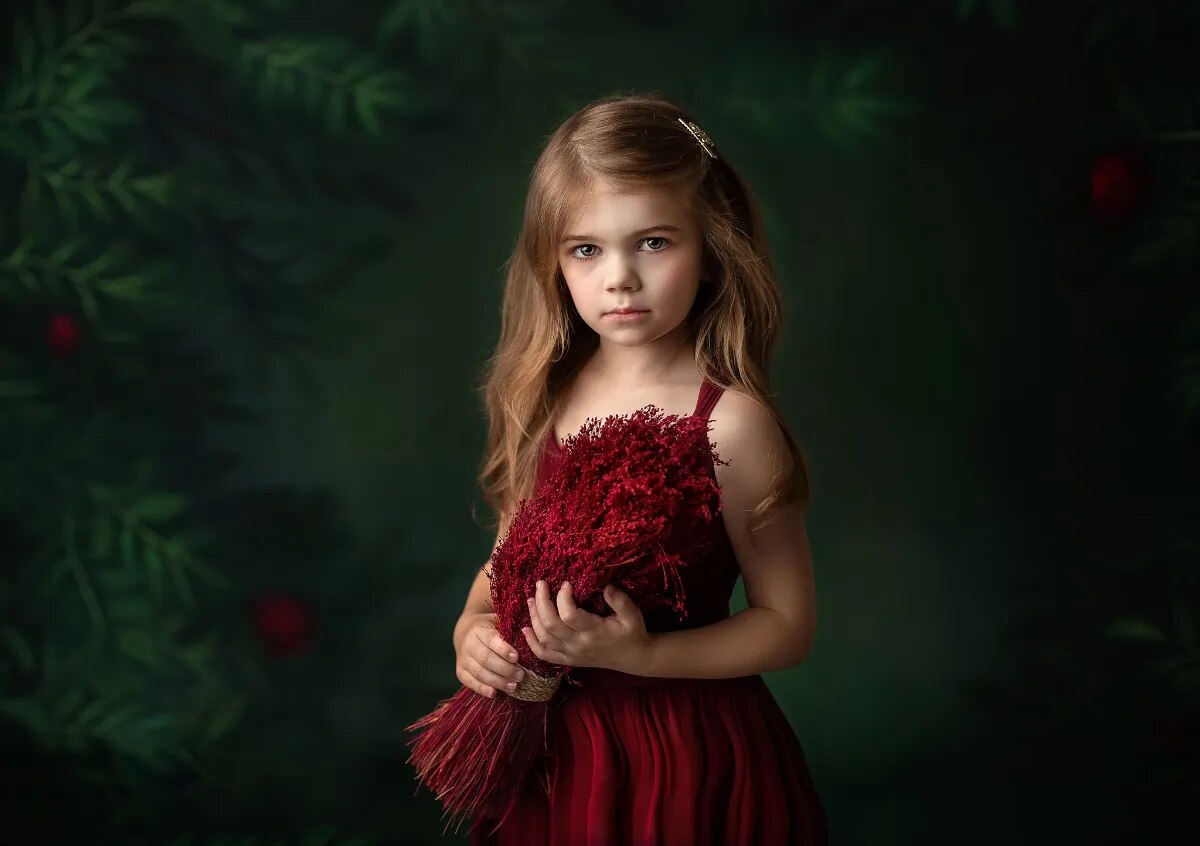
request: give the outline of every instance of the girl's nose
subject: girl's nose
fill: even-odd
[[[620,265],[614,269],[606,284],[606,290],[610,291],[624,290],[635,291],[640,288],[640,281],[634,271],[627,265]]]

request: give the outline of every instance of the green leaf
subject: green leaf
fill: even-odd
[[[80,302],[81,309],[84,315],[92,322],[97,322],[99,318],[98,304],[93,293],[89,288],[77,285],[75,289],[76,294]]]
[[[122,11],[125,16],[148,18],[173,18],[177,16],[180,4],[175,0],[135,0],[124,7]],[[246,17],[242,19],[249,22],[250,18]]]
[[[105,594],[129,594],[139,592],[142,586],[140,575],[136,570],[126,568],[122,566],[108,566],[95,571],[94,578]]]
[[[76,687],[66,690],[52,705],[50,713],[60,721],[67,721],[82,705],[86,694],[82,687]]]
[[[987,0],[994,22],[1005,32],[1013,32],[1016,28],[1016,13],[1014,0]]]
[[[20,127],[13,126],[5,127],[0,125],[0,151],[7,151],[20,160],[29,160],[38,156],[41,151],[41,147],[35,137]]]
[[[119,651],[155,669],[160,668],[163,663],[164,655],[159,639],[152,633],[144,629],[132,628],[124,628],[115,632],[114,640]]]
[[[65,555],[55,561],[48,575],[38,589],[38,595],[43,599],[53,596],[71,569],[71,559]]]
[[[345,100],[341,95],[330,97],[327,105],[326,118],[326,128],[332,134],[342,133],[346,127],[345,119],[346,105]]]
[[[131,513],[148,522],[159,522],[168,520],[177,516],[185,510],[188,504],[188,498],[180,494],[164,492],[155,492],[142,499],[131,507]]]
[[[35,735],[44,738],[48,733],[50,721],[43,707],[37,701],[27,698],[0,699],[0,714],[7,715],[10,719],[27,728]]]
[[[978,0],[958,0],[956,12],[957,16],[960,20],[964,20],[972,14]]]
[[[0,400],[15,400],[28,399],[42,393],[43,388],[35,382],[27,380],[0,380]]]
[[[405,95],[407,77],[396,70],[386,69],[379,57],[342,38],[323,37],[306,40],[273,38],[245,45],[241,59],[242,71],[264,110],[280,103],[317,117],[332,135],[346,130],[346,109],[352,107],[359,125],[370,135],[379,135],[385,111],[417,110],[416,95]]]
[[[157,600],[162,601],[164,594],[164,567],[160,552],[157,546],[150,545],[145,548],[144,555],[144,564],[146,568],[148,580],[153,597]]]
[[[89,556],[94,559],[106,558],[111,554],[115,538],[114,526],[112,520],[106,515],[99,514],[95,516],[92,522],[92,531],[89,552]]]
[[[155,608],[146,598],[135,595],[112,598],[108,604],[108,617],[112,623],[145,623],[153,619]]]
[[[108,80],[105,69],[97,65],[92,65],[87,67],[79,73],[71,80],[62,97],[62,101],[67,104],[76,104],[84,100],[97,89],[106,84]]]
[[[247,701],[244,696],[229,696],[218,703],[210,716],[203,736],[206,741],[214,741],[228,733],[234,726],[244,713],[246,709]]]
[[[13,37],[14,51],[18,58],[18,67],[22,76],[28,78],[34,75],[36,48],[32,27],[26,16],[18,9],[13,18]],[[9,104],[13,106],[27,101],[32,91],[32,87],[18,100]]]
[[[104,736],[118,735],[127,730],[134,715],[134,707],[130,705],[116,707],[104,714],[100,718],[89,725],[97,735]]]
[[[80,192],[84,198],[100,220],[107,223],[112,221],[112,217],[107,206],[98,192],[91,185],[85,185],[80,187]]]
[[[24,636],[14,628],[6,627],[3,631],[3,637],[20,668],[27,672],[34,670],[36,666],[36,659],[32,648]]]
[[[136,554],[134,543],[133,530],[129,524],[123,524],[119,536],[119,542],[121,559],[126,568],[134,569],[137,563]]]
[[[54,154],[60,157],[68,157],[76,154],[76,144],[70,133],[66,131],[57,119],[52,117],[43,120],[40,125],[43,135]]]
[[[110,28],[102,28],[96,32],[96,37],[113,50],[111,54],[114,58],[135,53],[142,49],[140,42],[132,36]]]
[[[187,562],[187,568],[201,581],[215,588],[225,590],[231,589],[233,585],[223,573],[211,566],[196,558],[189,558]]]
[[[97,721],[101,719],[109,706],[109,703],[101,699],[95,699],[81,710],[76,716],[74,721],[77,725],[86,726],[90,726],[95,725]]]
[[[76,240],[66,242],[53,252],[49,256],[50,261],[58,265],[64,264],[72,258],[79,250],[81,246],[81,242]]]
[[[64,19],[65,28],[67,32],[75,32],[82,28],[86,19],[83,0],[68,0],[65,10]]]
[[[369,134],[376,136],[380,134],[381,127],[373,105],[370,101],[359,92],[354,98],[357,117]]]
[[[1118,640],[1164,643],[1170,641],[1165,632],[1159,627],[1145,620],[1127,617],[1118,620],[1110,624],[1104,631],[1105,636],[1111,639]]]
[[[444,58],[455,45],[461,45],[476,34],[466,31],[465,27],[470,22],[476,23],[480,35],[494,35],[502,41],[510,37],[511,31],[537,35],[548,29],[546,4],[537,4],[525,20],[512,20],[516,16],[503,14],[515,8],[523,8],[511,2],[494,7],[494,13],[485,16],[478,14],[479,10],[466,3],[447,3],[440,0],[396,0],[380,20],[375,32],[376,43],[384,46],[400,39],[407,54],[414,47],[422,63],[433,64]]]
[[[775,141],[792,143],[814,126],[835,144],[853,144],[881,133],[887,120],[905,110],[905,104],[879,89],[883,59],[877,54],[860,55],[848,61],[840,60],[831,49],[817,53],[807,74],[799,76],[789,58],[764,51],[748,54],[738,62],[737,73],[717,78],[716,84],[727,86],[720,105],[743,130],[757,131]],[[720,146],[719,130],[715,138]]]
[[[175,585],[177,593],[180,599],[185,605],[193,606],[195,602],[195,598],[185,572],[185,567],[180,563],[171,560],[168,564],[168,571]]]
[[[97,291],[115,299],[119,299],[131,302],[139,301],[141,295],[148,285],[148,280],[140,275],[134,274],[118,277],[113,277],[97,281],[94,287]]]
[[[1145,268],[1170,263],[1181,271],[1193,267],[1200,256],[1200,183],[1193,181],[1183,188],[1192,191],[1190,195],[1178,198],[1159,216],[1147,222],[1145,228],[1148,236],[1135,245],[1125,261],[1129,267]]]
[[[52,15],[46,0],[33,0],[33,20],[37,35],[42,47],[48,51],[56,46],[57,36]]]
[[[333,829],[325,827],[321,827],[307,834],[301,842],[301,846],[329,846],[333,841],[336,834]]]

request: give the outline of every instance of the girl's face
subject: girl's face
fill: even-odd
[[[631,347],[651,344],[682,325],[692,306],[699,286],[702,258],[701,234],[691,212],[676,194],[663,188],[636,192],[618,191],[598,181],[577,216],[569,223],[558,247],[559,265],[576,308],[586,324],[599,334],[602,342]],[[644,312],[632,319],[615,317],[611,310],[628,307]]]

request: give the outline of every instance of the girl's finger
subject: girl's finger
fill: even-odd
[[[484,666],[472,657],[468,657],[467,670],[477,681],[497,689],[515,690],[516,682]]]
[[[507,644],[499,634],[493,634],[490,640],[487,644],[493,651],[509,661],[515,663],[518,659],[516,651],[511,646]]]
[[[569,634],[569,628],[561,621],[556,607],[550,596],[548,586],[544,581],[538,580],[534,602],[537,614],[541,619],[543,629],[560,642]]]
[[[555,650],[564,648],[565,644],[557,637],[549,632],[540,617],[535,604],[533,600],[530,600],[530,618],[534,633],[541,646],[546,648]]]
[[[466,687],[484,696],[494,696],[494,689],[490,688],[471,675],[462,663],[456,669],[456,674],[460,682]]]
[[[573,599],[573,589],[569,582],[564,582],[555,598],[558,615],[565,626],[576,632],[588,632],[594,630],[596,622],[591,614],[579,608]]]
[[[483,649],[477,652],[468,652],[471,657],[475,658],[480,664],[506,681],[518,681],[523,672],[518,664],[508,661],[504,657],[489,649]]]
[[[533,631],[530,627],[526,627],[521,630],[531,650],[538,659],[545,660],[545,653],[544,648],[538,640]]]
[[[560,652],[549,649],[537,642],[532,630],[526,626],[522,631],[535,655],[541,660],[547,663],[571,666],[573,660]]]

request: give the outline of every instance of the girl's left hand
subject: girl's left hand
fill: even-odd
[[[602,617],[583,610],[574,603],[571,585],[565,582],[553,602],[546,582],[538,580],[536,590],[536,596],[527,600],[532,627],[524,627],[522,631],[534,655],[545,662],[576,667],[595,667],[630,672],[640,664],[650,643],[651,635],[647,632],[641,610],[628,594],[611,584],[604,588],[604,598],[615,614]]]

